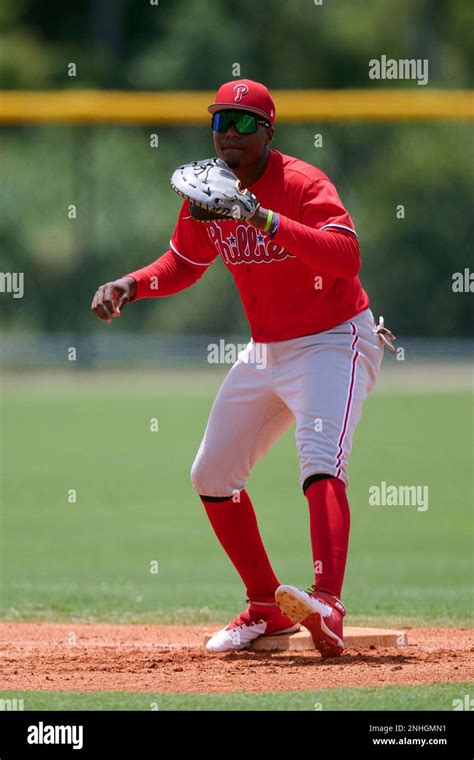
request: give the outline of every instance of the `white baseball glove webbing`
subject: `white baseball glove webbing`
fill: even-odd
[[[240,188],[240,181],[227,164],[221,158],[211,158],[182,165],[175,170],[171,178],[171,185],[176,192],[190,201],[191,216],[199,221],[210,221],[214,219],[250,219],[255,213],[259,206],[257,199],[249,190]]]

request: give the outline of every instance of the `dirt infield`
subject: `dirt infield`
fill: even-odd
[[[211,626],[70,624],[26,623],[2,623],[0,627],[0,686],[2,690],[183,692],[282,691],[336,687],[354,687],[464,681],[474,678],[474,631],[463,628],[406,628],[409,644],[404,647],[373,650],[348,648],[342,658],[322,661],[317,652],[239,652],[216,655],[207,654],[202,645],[204,634],[216,630]]]

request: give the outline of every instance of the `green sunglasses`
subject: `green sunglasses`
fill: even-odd
[[[256,132],[258,128],[258,124],[262,124],[268,127],[272,126],[266,121],[258,118],[256,114],[249,112],[234,110],[223,110],[213,114],[212,120],[212,130],[221,133],[226,132],[229,127],[233,123],[237,132],[241,134],[251,134]]]

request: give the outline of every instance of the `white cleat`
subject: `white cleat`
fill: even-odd
[[[244,624],[231,629],[223,628],[212,636],[206,644],[206,651],[215,653],[218,652],[232,651],[244,649],[249,646],[252,641],[264,634],[267,627],[267,623],[263,621],[259,623]]]
[[[267,620],[263,619],[261,613],[245,611],[235,618],[229,625],[215,633],[205,645],[206,651],[214,653],[247,649],[254,640],[262,636],[271,636],[295,633],[301,628],[298,624],[294,624],[276,608],[267,616]]]

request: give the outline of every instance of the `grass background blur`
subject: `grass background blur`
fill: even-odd
[[[470,87],[474,46],[470,30],[471,6],[467,0],[341,0],[316,6],[312,0],[243,0],[223,4],[217,0],[169,0],[156,6],[125,0],[50,0],[46,7],[29,0],[2,0],[0,7],[0,88],[46,90],[85,88],[160,91],[217,89],[223,81],[234,78],[234,65],[240,65],[240,76],[263,81],[271,89],[342,88],[432,90]],[[182,164],[214,153],[210,128],[204,125],[181,126],[59,125],[16,124],[1,127],[0,154],[3,190],[0,194],[0,270],[25,272],[26,294],[22,303],[4,297],[0,301],[2,327],[19,333],[66,332],[95,336],[105,330],[89,316],[89,306],[97,286],[153,261],[167,249],[181,201],[168,185],[172,170]],[[273,147],[319,166],[335,183],[360,235],[363,265],[362,278],[375,306],[402,335],[465,336],[470,334],[469,293],[452,293],[452,274],[467,267],[468,240],[472,233],[472,129],[467,121],[405,123],[321,122],[278,124]],[[197,286],[170,298],[138,303],[113,330],[172,334],[248,332],[238,295],[223,264],[217,260]],[[381,57],[429,59],[429,83],[425,88],[410,80],[373,80],[368,78],[369,60]],[[77,205],[77,219],[68,219],[67,206]],[[150,133],[159,135],[159,148],[150,148]],[[72,61],[78,69],[75,78],[66,74]],[[405,206],[405,218],[396,218],[398,205]],[[322,135],[323,147],[315,147],[315,134]]]
[[[71,376],[28,388],[18,380],[4,383],[3,423],[5,480],[3,522],[2,614],[5,619],[70,620],[130,622],[224,622],[244,605],[244,588],[209,527],[201,502],[191,487],[189,473],[220,378],[220,372],[161,371],[140,382],[140,374],[106,374],[102,388],[95,383],[93,372],[79,381]],[[423,391],[404,387],[393,391],[382,377],[381,386],[369,399],[356,436],[350,469],[351,541],[344,593],[349,624],[464,625],[472,616],[471,450],[472,444],[472,401],[468,389]],[[248,484],[269,553],[281,581],[306,587],[312,584],[307,505],[298,485],[298,468],[292,427],[256,467]],[[369,506],[369,486],[381,484],[423,484],[429,487],[429,506],[423,513],[414,506]],[[150,432],[150,418],[159,418],[159,432]],[[77,489],[77,503],[68,503],[68,490]],[[158,574],[150,573],[151,561],[158,562]]]

